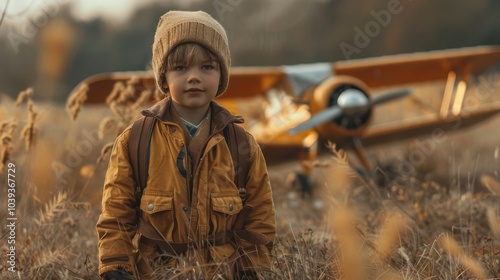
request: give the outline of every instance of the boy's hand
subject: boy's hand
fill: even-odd
[[[105,280],[132,280],[134,279],[133,275],[129,273],[129,272],[122,268],[118,268],[117,270],[113,270],[106,273],[104,273],[103,278]]]

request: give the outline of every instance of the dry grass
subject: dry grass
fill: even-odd
[[[23,128],[21,132],[21,138],[25,140],[25,145],[26,151],[29,151],[34,143],[36,131],[35,123],[37,116],[37,114],[34,108],[34,104],[30,97],[27,102],[28,110],[28,120],[26,124]]]
[[[67,102],[66,107],[67,112],[68,112],[73,120],[76,119],[79,113],[81,107],[87,98],[88,85],[84,84],[83,84],[79,86],[79,87],[75,92],[75,94],[71,96],[70,97]]]
[[[3,173],[5,167],[7,163],[10,159],[10,156],[13,150],[13,146],[12,142],[17,125],[17,121],[13,118],[12,120],[6,121],[1,124],[0,131],[0,138],[2,145],[0,148],[0,173]]]
[[[483,175],[481,180],[471,180],[483,173],[481,168],[472,171],[466,181],[453,177],[446,185],[427,180],[420,174],[399,174],[391,168],[391,158],[386,159],[376,175],[361,176],[351,167],[345,153],[331,145],[331,157],[316,165],[313,175],[316,187],[312,197],[303,199],[292,189],[286,187],[286,173],[290,171],[290,165],[270,167],[278,221],[278,236],[273,253],[274,258],[272,271],[262,273],[269,279],[500,279],[500,207],[497,190],[498,180],[496,175]],[[7,243],[2,241],[0,269],[2,279],[97,279],[97,239],[94,228],[99,213],[102,182],[113,139],[138,116],[137,111],[153,92],[144,92],[141,98],[123,98],[134,84],[133,80],[114,87],[117,93],[108,100],[108,107],[93,108],[82,106],[85,94],[67,103],[71,118],[63,119],[64,107],[37,103],[37,117],[28,109],[12,106],[13,101],[2,104],[10,114],[8,120],[2,120],[1,133],[2,145],[0,150],[3,164],[15,162],[17,169],[16,215],[19,219],[16,235],[17,273],[8,272],[6,259]],[[205,268],[199,266],[195,255],[181,260],[182,265],[175,269],[157,268],[164,279],[198,279],[207,273]],[[37,141],[30,140],[29,151],[22,148],[21,136],[25,134],[16,130],[17,123],[26,123],[29,130],[35,128],[36,119]],[[29,105],[31,92],[20,94],[19,104],[27,98]],[[8,216],[3,206],[0,211],[2,222]],[[2,226],[0,233],[3,240],[8,232]],[[91,139],[85,131],[95,131],[96,137]],[[0,198],[4,201],[6,190],[2,185]],[[6,181],[5,172],[0,175],[0,180]],[[224,279],[221,275],[215,274],[213,279]],[[480,147],[489,150],[492,155],[494,148]],[[48,106],[51,113],[42,113]],[[41,152],[50,149],[50,156]],[[440,158],[445,165],[449,158]]]

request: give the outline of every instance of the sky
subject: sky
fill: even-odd
[[[11,23],[14,24],[26,20],[42,22],[48,17],[55,15],[62,5],[69,4],[71,12],[76,19],[83,20],[89,20],[96,17],[100,17],[112,24],[119,24],[126,20],[138,8],[153,3],[159,3],[165,5],[171,3],[175,3],[177,7],[181,8],[190,6],[194,2],[213,1],[215,0],[0,0],[0,17],[7,6],[7,11],[4,20],[7,24]],[[298,5],[288,5],[284,6],[283,4],[291,4],[301,2],[301,0],[285,0],[283,1],[271,1],[268,8],[257,15],[259,18],[258,23],[272,15],[278,15],[278,23],[274,22],[274,28],[284,25],[289,25],[295,22],[300,21],[301,17],[286,18],[288,20],[281,20],[280,14],[306,14],[300,11],[300,7],[306,7],[303,11],[307,11],[308,4],[304,6]],[[329,0],[315,0],[305,2],[309,4],[313,2],[324,2]],[[226,0],[230,3],[235,3],[242,0]],[[294,10],[287,10],[291,6]],[[251,25],[256,25],[254,20]]]
[[[14,21],[20,19],[20,15],[25,16],[33,16],[40,12],[40,10],[45,9],[48,11],[54,11],[64,4],[69,3],[71,4],[71,10],[75,17],[79,19],[86,20],[105,15],[107,19],[114,21],[119,21],[124,20],[140,5],[144,5],[154,1],[162,1],[160,0],[142,0],[140,1],[134,0],[54,0],[0,0],[0,13],[4,11],[7,3],[7,11],[4,21]]]

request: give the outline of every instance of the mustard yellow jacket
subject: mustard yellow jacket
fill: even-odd
[[[183,153],[185,142],[183,131],[169,116],[170,99],[164,99],[141,113],[157,119],[151,139],[148,180],[140,201],[140,216],[157,228],[168,242],[183,242],[205,240],[215,233],[232,229],[237,215],[243,207],[237,188],[234,183],[234,168],[230,152],[223,133],[223,128],[231,122],[242,123],[242,118],[231,114],[215,102],[211,102],[211,134],[205,147],[197,171],[193,174],[192,194],[190,198],[187,189],[187,180],[181,172],[183,167],[189,166],[189,156],[179,157]],[[128,156],[128,140],[131,130],[130,125],[115,141],[105,179],[102,203],[102,212],[96,226],[98,236],[99,264],[99,274],[121,267],[131,272],[137,273],[137,258],[147,259],[156,251],[153,247],[135,241],[141,237],[137,232],[138,217],[136,212],[135,182]],[[264,234],[271,242],[266,245],[253,245],[242,240],[242,245],[253,265],[262,268],[270,268],[269,251],[275,236],[275,214],[271,188],[265,161],[260,148],[253,137],[247,133],[250,152],[250,162],[246,187],[247,193],[246,205],[254,206],[245,223],[244,229]],[[207,259],[213,262],[222,261],[234,252],[234,247],[227,245],[207,247]],[[144,273],[144,269],[139,268],[139,275]]]

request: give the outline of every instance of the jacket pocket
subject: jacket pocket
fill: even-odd
[[[142,214],[146,221],[150,222],[155,228],[159,230],[161,234],[168,239],[171,235],[173,230],[174,224],[174,209],[173,192],[145,192],[141,198],[140,208],[142,212]]]
[[[228,230],[232,229],[236,221],[237,215],[243,208],[243,205],[238,193],[234,192],[235,193],[212,193],[211,199],[212,207],[211,215],[210,234],[214,234],[220,232],[224,230]]]

